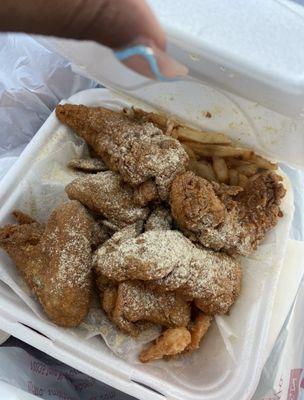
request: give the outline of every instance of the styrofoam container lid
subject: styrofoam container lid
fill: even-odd
[[[169,52],[190,68],[190,74],[198,78],[212,83],[219,87],[240,95],[281,113],[304,119],[304,53],[303,49],[304,35],[304,7],[289,0],[190,0],[177,0],[173,2],[158,0],[147,0],[167,31],[169,42]]]

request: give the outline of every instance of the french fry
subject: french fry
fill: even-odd
[[[246,165],[250,164],[249,163],[248,161],[245,161],[242,159],[235,158],[231,157],[230,159],[230,157],[225,160],[228,167],[228,168],[241,166]]]
[[[198,161],[201,163],[205,165],[210,165],[210,163],[206,160],[202,158]]]
[[[191,141],[208,144],[223,144],[221,145],[229,144],[232,142],[231,141],[227,136],[222,133],[214,132],[201,131],[184,126],[178,126],[177,128],[178,138],[182,140],[186,140]]]
[[[238,185],[244,188],[246,185],[248,181],[248,178],[244,175],[239,173],[239,180]]]
[[[187,145],[183,143],[182,145],[184,149],[188,155],[190,160],[197,160],[197,158],[193,150]]]
[[[216,156],[212,158],[213,165],[213,169],[217,178],[219,182],[223,183],[227,183],[229,178],[227,165],[226,164],[224,159],[220,157],[216,157]]]
[[[190,141],[183,142],[186,144],[197,154],[204,157],[215,157],[213,156],[222,157],[236,157],[249,158],[253,155],[253,151],[248,149],[237,147],[221,145],[202,144],[202,143]]]
[[[199,161],[197,162],[196,163],[196,173],[203,178],[207,179],[209,181],[217,181],[215,174],[211,165],[211,164]]]
[[[170,136],[176,139],[178,139],[178,137],[177,130],[174,128],[173,128],[170,134]],[[169,131],[167,131],[166,134],[169,134],[167,132]]]
[[[177,139],[178,138],[178,134],[176,129],[174,129],[175,127],[175,122],[172,120],[168,119],[167,121],[166,128],[166,135],[171,136]]]
[[[205,157],[218,157],[229,158],[225,160],[228,168],[235,168],[243,175],[249,177],[255,174],[253,164],[258,168],[270,170],[276,170],[278,165],[256,154],[252,150],[244,148],[231,146],[231,139],[222,133],[216,132],[201,131],[182,125],[181,122],[165,115],[152,112],[148,112],[141,109],[132,107],[131,109],[124,109],[123,112],[127,115],[134,118],[146,120],[158,125],[166,134],[178,139],[195,153],[200,156]],[[193,153],[191,157],[193,158]],[[188,151],[189,158],[190,156]]]
[[[258,177],[259,173],[258,173],[254,175],[247,179],[250,181],[253,181]]]
[[[270,170],[277,170],[278,168],[278,167],[277,163],[273,163],[266,159],[261,156],[255,154],[250,158],[250,162],[254,163],[256,165],[260,168]]]
[[[248,177],[250,177],[256,174],[258,170],[258,166],[253,164],[246,164],[248,165],[243,165],[236,167],[236,170],[240,173]]]
[[[238,186],[238,180],[239,182],[238,176],[238,172],[234,169],[228,169],[229,180],[229,184],[232,186]]]

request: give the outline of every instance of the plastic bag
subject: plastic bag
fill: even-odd
[[[259,385],[252,400],[297,400],[304,399],[304,356],[303,352],[304,348],[303,321],[304,295],[304,281],[302,280],[294,303],[291,311],[278,338],[270,356],[265,365],[261,376]]]
[[[112,388],[68,366],[16,339],[12,337],[0,348],[0,389],[1,399],[8,399],[2,391],[2,383],[5,382],[5,390],[14,393],[11,388],[15,386],[24,392],[27,392],[46,400],[110,400],[114,399],[125,400],[132,399],[131,397]],[[15,393],[19,393],[16,389]]]
[[[43,47],[35,40],[29,36],[22,34],[0,34],[0,118],[1,124],[0,147],[0,179],[14,162],[24,148],[46,119],[55,106],[61,99],[66,98],[78,91],[96,86],[96,83],[73,72],[70,64],[67,60],[52,53]]]
[[[288,316],[275,343],[271,353],[266,362],[262,372],[258,388],[252,400],[297,400],[304,399],[304,321],[303,317],[304,299],[304,277],[299,285],[297,296],[292,305]],[[295,199],[295,207],[294,222],[292,226],[291,236],[295,239],[302,241],[304,240],[303,204],[304,176],[303,172],[288,168],[288,173],[293,183]],[[282,296],[284,292],[289,287],[287,281],[282,290]],[[299,259],[299,268],[301,261]]]

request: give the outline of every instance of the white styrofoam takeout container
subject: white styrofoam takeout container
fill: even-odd
[[[181,363],[165,369],[153,363],[149,365],[130,364],[114,355],[99,337],[83,340],[75,337],[70,331],[56,326],[47,320],[41,320],[15,295],[9,291],[4,286],[0,286],[1,297],[0,328],[22,339],[64,362],[131,395],[143,399],[155,399],[165,397],[175,399],[212,399],[216,400],[226,398],[238,400],[247,399],[252,395],[258,382],[264,360],[263,354],[267,341],[278,274],[273,278],[271,273],[267,273],[261,285],[261,296],[253,299],[255,305],[244,324],[245,342],[237,348],[240,357],[237,363],[227,354],[218,358],[218,346],[224,346],[219,331],[215,326],[205,340],[195,361],[190,357]],[[194,122],[198,125],[206,124],[206,118],[201,111],[221,106],[220,116],[211,119],[215,129],[219,126],[236,138],[242,135],[242,130],[245,120],[242,113],[235,108],[235,103],[225,100],[221,93],[205,87],[205,95],[197,105],[196,91],[202,92],[203,88],[193,83],[180,83],[168,100],[168,89],[164,86],[156,91],[152,88],[149,98],[167,99],[162,102],[168,106],[167,111]],[[42,127],[4,180],[0,190],[1,207],[0,212],[0,226],[11,220],[10,213],[21,200],[24,178],[35,168],[35,159],[47,153],[52,137],[60,125],[53,113]],[[117,95],[105,89],[93,89],[73,95],[68,102],[87,104],[91,106],[102,105],[115,108],[132,104],[141,106],[142,102]],[[13,267],[7,256],[0,252],[0,281],[2,268]],[[235,113],[235,125],[230,127],[224,122],[231,113]],[[282,266],[285,250],[282,246],[278,270]],[[204,356],[208,351],[208,364]],[[236,128],[238,120],[240,125]]]

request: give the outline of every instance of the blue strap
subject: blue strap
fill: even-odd
[[[157,62],[153,53],[153,50],[149,47],[142,45],[137,45],[132,47],[131,47],[121,50],[114,52],[115,56],[121,61],[136,55],[142,56],[149,64],[151,70],[157,80],[162,81],[170,81],[173,79],[168,78],[161,74]]]

